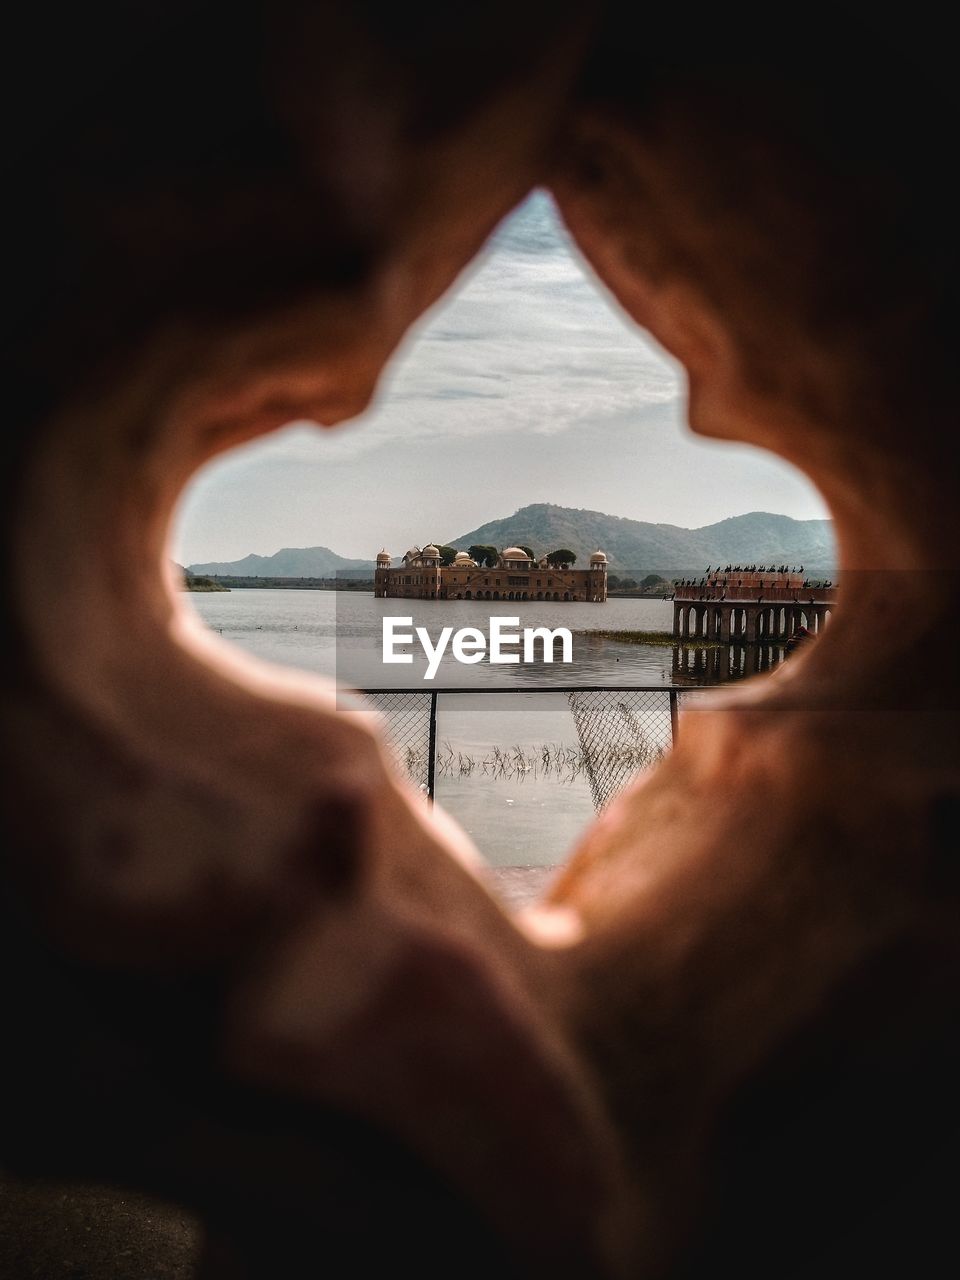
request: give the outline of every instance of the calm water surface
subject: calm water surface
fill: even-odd
[[[519,617],[522,626],[565,626],[575,633],[593,630],[670,631],[673,605],[665,600],[615,599],[602,604],[521,602],[411,601],[377,599],[369,592],[277,590],[191,593],[187,598],[208,627],[228,641],[265,660],[333,678],[355,688],[500,688],[519,685],[535,690],[587,684],[663,687],[715,683],[742,673],[735,658],[732,672],[727,651],[680,652],[668,646],[626,644],[590,634],[573,634],[573,664],[542,665],[461,664],[446,654],[434,681],[423,681],[426,662],[418,645],[413,647],[413,664],[385,666],[381,661],[383,616],[412,616],[435,640],[441,627],[476,627],[486,632],[490,614]],[[580,745],[566,693],[490,693],[482,697],[448,693],[439,699],[437,801],[455,816],[490,862],[497,866],[551,866],[561,862],[596,813],[586,772],[563,766],[566,752],[578,754]],[[663,736],[667,694],[657,712],[652,733]],[[414,700],[390,712],[402,717]],[[513,769],[502,764],[505,755],[518,763]],[[551,764],[542,766],[546,746]]]
[[[520,617],[520,626],[564,626],[573,631],[603,630],[670,631],[672,624],[672,603],[660,600],[616,599],[603,604],[523,602],[489,602],[377,600],[370,592],[277,590],[190,593],[189,600],[208,626],[243,648],[267,660],[336,678],[355,687],[427,687],[573,683],[671,684],[672,649],[665,647],[626,646],[592,636],[574,635],[574,663],[554,666],[492,665],[486,660],[474,666],[463,665],[446,654],[434,682],[423,684],[426,659],[415,645],[413,665],[384,666],[381,660],[383,616],[413,616],[415,625],[425,626],[435,640],[440,627],[478,627],[486,631],[491,614]]]

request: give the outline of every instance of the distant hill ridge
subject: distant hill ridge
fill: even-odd
[[[475,542],[503,547],[517,544],[531,546],[538,554],[562,547],[573,549],[582,565],[599,545],[605,552],[613,569],[653,571],[664,573],[702,573],[707,566],[727,563],[800,564],[812,571],[831,571],[837,569],[832,521],[820,519],[798,521],[779,513],[751,512],[696,529],[618,517],[595,511],[541,503],[524,506],[510,516],[490,522],[448,541],[448,545],[464,550]],[[346,559],[326,547],[285,548],[269,556],[251,554],[238,561],[190,564],[189,571],[195,574],[246,577],[328,578],[347,571],[373,574],[374,560]]]
[[[595,511],[540,503],[524,506],[508,517],[490,522],[452,540],[448,544],[462,550],[472,544],[527,545],[539,553],[559,547],[570,547],[583,563],[598,546],[605,551],[613,568],[700,572],[719,563],[787,563],[815,570],[836,570],[836,553],[832,522],[824,519],[797,520],[781,514],[752,512],[695,529],[618,517]]]
[[[366,570],[372,574],[375,561],[344,558],[323,545],[306,548],[284,548],[269,556],[251,554],[238,561],[197,563],[189,566],[189,571],[195,574],[246,577],[334,577],[338,570]]]

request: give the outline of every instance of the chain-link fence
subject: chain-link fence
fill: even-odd
[[[642,770],[658,761],[671,748],[676,736],[680,698],[701,690],[606,688],[567,690],[567,696],[580,747],[577,764],[586,774],[595,808],[599,811]],[[361,696],[383,716],[385,737],[399,768],[420,790],[433,797],[437,750],[437,708],[445,691],[419,691],[366,690]],[[482,695],[509,692],[526,695],[566,692],[555,687],[549,690],[455,690],[458,696],[466,692]]]
[[[657,762],[672,745],[674,726],[674,700],[666,692],[624,690],[571,691],[568,698],[580,744],[583,766],[588,778],[595,809],[600,810],[643,769]]]
[[[379,712],[384,722],[384,735],[399,768],[420,790],[433,794],[433,757],[435,753],[436,713],[436,693],[416,691],[364,691],[363,698]]]

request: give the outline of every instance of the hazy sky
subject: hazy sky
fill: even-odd
[[[575,251],[548,196],[532,195],[495,233],[484,255],[413,331],[383,376],[375,406],[363,417],[329,432],[298,423],[215,461],[196,477],[183,499],[174,530],[172,554],[182,563],[238,559],[250,552],[270,554],[282,547],[324,545],[345,556],[371,559],[382,545],[398,556],[411,544],[455,537],[530,502],[550,502],[644,520],[697,527],[752,510],[780,512],[799,518],[824,517],[826,508],[809,482],[786,464],[752,448],[699,440],[685,426],[684,385],[680,369],[618,311]]]

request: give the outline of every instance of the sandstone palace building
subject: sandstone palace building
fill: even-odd
[[[552,565],[544,558],[535,561],[520,547],[510,547],[500,553],[496,568],[481,567],[466,551],[459,551],[452,563],[443,566],[438,546],[430,544],[422,548],[414,547],[403,556],[401,566],[394,568],[389,553],[382,549],[377,557],[375,576],[375,596],[442,600],[559,601],[602,602],[607,599],[607,556],[600,550],[591,555],[589,569],[575,569],[566,564]]]

